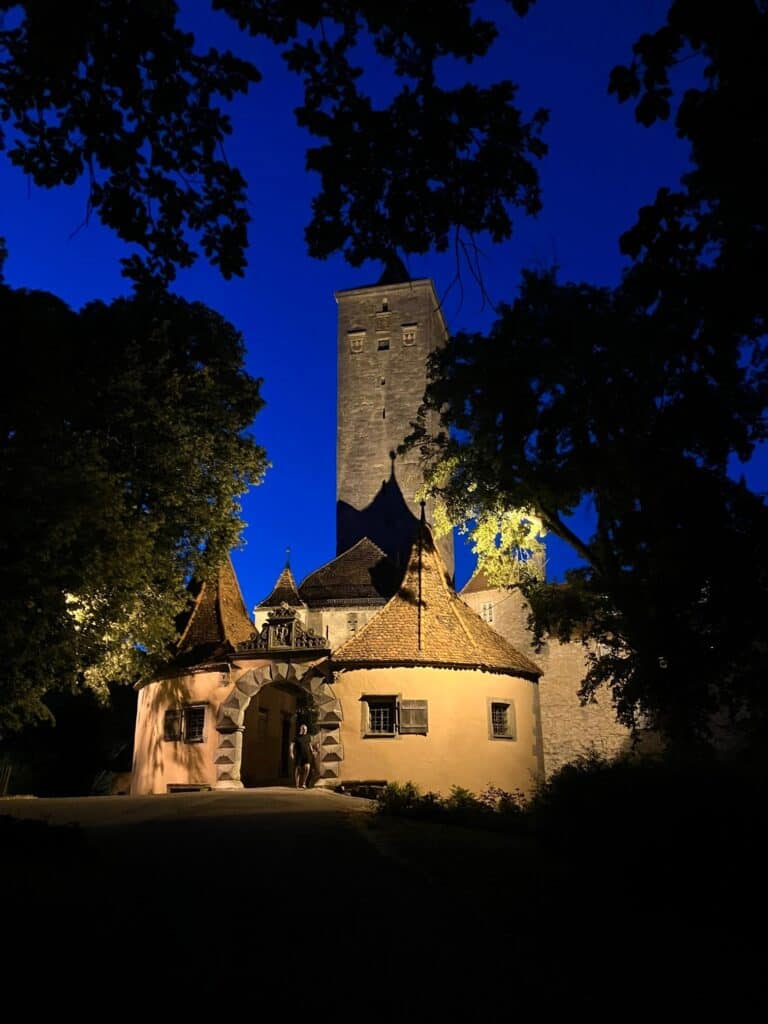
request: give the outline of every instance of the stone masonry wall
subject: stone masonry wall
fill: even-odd
[[[618,724],[608,694],[601,694],[597,703],[582,706],[578,696],[578,691],[586,670],[586,651],[580,643],[563,644],[557,641],[549,641],[539,653],[533,650],[527,625],[528,607],[518,590],[489,589],[461,595],[468,605],[488,620],[490,604],[491,625],[517,649],[531,658],[543,671],[539,686],[545,774],[549,776],[559,768],[592,750],[611,758],[629,748],[630,731]]]
[[[381,506],[378,526],[383,527],[385,536],[369,528],[365,532],[392,557],[401,559],[407,552],[414,523],[421,513],[416,494],[423,480],[416,453],[390,458],[409,432],[426,388],[426,359],[431,351],[445,342],[447,334],[433,286],[428,279],[392,285],[368,287],[337,293],[338,323],[337,506],[339,510],[337,549],[340,553],[353,545],[363,533],[364,521],[355,515],[377,502]],[[453,571],[453,545],[451,536],[441,545],[441,553],[452,575]],[[403,496],[399,510],[397,487]],[[393,471],[397,488],[391,486]],[[389,485],[382,494],[382,484]]]

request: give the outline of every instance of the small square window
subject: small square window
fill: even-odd
[[[204,732],[206,708],[206,704],[190,704],[182,707],[166,710],[164,718],[164,740],[174,742],[200,743],[204,741]]]
[[[516,721],[514,703],[509,700],[488,699],[488,715],[489,739],[499,739],[516,740]]]
[[[380,337],[378,340],[378,351],[384,351],[389,350],[390,346],[390,341],[388,337]]]
[[[428,735],[428,702],[424,700],[404,700],[394,696],[378,696],[362,697],[362,731],[364,737],[374,737],[402,735]]]
[[[362,697],[363,724],[363,735],[376,737],[396,735],[397,717],[397,698],[393,696]]]

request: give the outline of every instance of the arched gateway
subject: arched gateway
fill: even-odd
[[[216,723],[219,740],[215,756],[216,779],[215,788],[221,790],[242,788],[241,771],[245,714],[249,704],[263,687],[276,683],[288,684],[303,692],[317,711],[317,742],[319,746],[318,768],[321,784],[339,778],[343,755],[339,732],[342,715],[341,705],[332,688],[332,676],[327,660],[313,663],[278,661],[247,670],[239,676],[231,693],[219,708]]]

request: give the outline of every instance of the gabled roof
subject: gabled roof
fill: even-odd
[[[258,608],[271,608],[286,604],[292,607],[303,607],[304,603],[299,595],[290,566],[286,564],[280,574],[270,595],[259,604]]]
[[[411,553],[405,576],[397,593],[362,629],[333,652],[331,658],[334,667],[343,668],[406,665],[426,665],[459,668],[477,668],[537,678],[542,672],[533,662],[511,645],[462,601],[449,584],[446,571],[427,526],[423,523]]]
[[[380,548],[367,537],[363,537],[354,545],[325,565],[311,573],[304,579],[299,588],[299,595],[309,607],[320,607],[338,605],[376,605],[385,603],[395,592],[403,574]]]
[[[459,593],[464,595],[482,591],[500,589],[489,582],[484,570],[476,570],[475,572]]]
[[[233,650],[236,644],[247,640],[254,634],[254,626],[248,616],[231,560],[228,556],[213,581],[195,584],[192,589],[196,594],[194,603],[178,642],[176,661],[189,665],[202,663]]]

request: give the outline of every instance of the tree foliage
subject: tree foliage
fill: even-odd
[[[298,122],[323,143],[307,151],[307,168],[321,177],[307,236],[310,253],[321,258],[340,250],[354,264],[400,249],[413,253],[448,247],[455,230],[488,232],[498,240],[511,235],[511,206],[535,212],[540,204],[536,159],[546,151],[539,135],[546,115],[540,110],[527,122],[516,104],[512,82],[442,88],[441,61],[449,56],[469,63],[485,54],[497,34],[493,23],[473,16],[474,0],[374,2],[275,0],[213,0],[212,7],[233,17],[244,32],[280,47],[288,67],[302,78],[305,98],[296,112]],[[262,78],[254,63],[231,52],[200,48],[193,35],[180,27],[176,0],[134,0],[129,4],[83,0],[54,5],[40,0],[0,0],[8,24],[0,28],[0,124],[7,125],[0,146],[41,187],[72,183],[87,176],[89,209],[126,241],[146,250],[123,261],[130,276],[154,275],[167,281],[195,260],[194,238],[226,278],[244,272],[248,217],[246,184],[239,170],[229,165],[222,145],[233,130],[226,103]],[[388,104],[378,105],[362,84],[365,41],[402,86]],[[530,3],[513,4],[522,15]]]
[[[610,686],[620,719],[631,726],[641,717],[682,743],[707,734],[714,716],[724,708],[763,729],[768,708],[763,682],[768,666],[763,624],[768,610],[768,560],[765,503],[736,472],[766,438],[767,378],[765,282],[768,211],[763,183],[768,171],[768,133],[764,116],[768,18],[764,4],[744,1],[722,9],[683,1],[670,3],[667,25],[637,41],[633,65],[614,69],[610,87],[623,99],[637,97],[636,115],[643,124],[674,116],[679,134],[690,142],[692,166],[677,191],[661,190],[620,242],[631,262],[617,288],[559,283],[555,273],[525,273],[516,301],[502,308],[490,335],[460,333],[432,361],[425,408],[440,413],[444,433],[429,438],[423,414],[412,438],[432,464],[433,482],[454,518],[497,516],[499,508],[533,508],[547,530],[567,540],[585,563],[561,586],[534,586],[530,593],[538,634],[588,638],[592,655],[582,694],[587,700],[601,684]],[[702,74],[698,85],[676,92],[671,68],[685,55],[700,61]],[[594,530],[581,536],[569,524],[569,516],[585,500],[594,508]]]
[[[47,713],[42,699],[48,689],[88,687],[102,693],[111,680],[131,681],[150,671],[167,655],[177,616],[186,604],[185,577],[207,575],[237,541],[241,525],[237,497],[260,478],[266,465],[264,453],[245,432],[262,404],[258,382],[243,372],[243,340],[230,324],[202,305],[159,293],[88,305],[77,315],[55,296],[0,286],[0,307],[6,342],[0,413],[0,539],[0,648],[4,652],[0,691],[0,725],[13,727]]]

